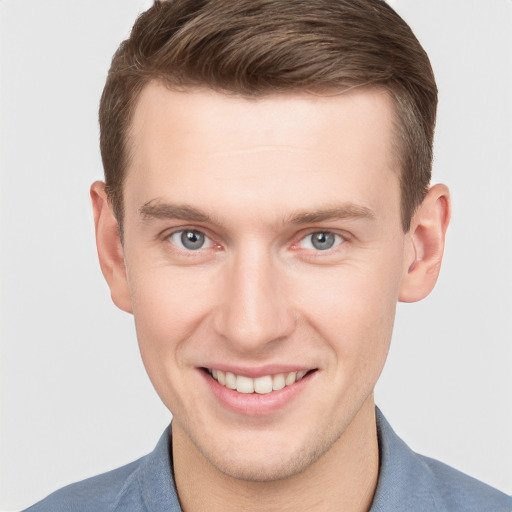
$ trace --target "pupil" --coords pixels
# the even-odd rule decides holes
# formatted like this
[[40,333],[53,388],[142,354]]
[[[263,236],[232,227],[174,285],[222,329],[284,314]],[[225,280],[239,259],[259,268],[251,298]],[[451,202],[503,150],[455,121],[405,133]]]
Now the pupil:
[[332,248],[334,244],[335,240],[334,234],[330,233],[320,232],[312,235],[312,244],[316,249],[321,250],[326,250]]
[[181,236],[181,241],[184,247],[192,250],[196,250],[202,247],[204,243],[204,236],[202,233],[195,231],[184,231]]

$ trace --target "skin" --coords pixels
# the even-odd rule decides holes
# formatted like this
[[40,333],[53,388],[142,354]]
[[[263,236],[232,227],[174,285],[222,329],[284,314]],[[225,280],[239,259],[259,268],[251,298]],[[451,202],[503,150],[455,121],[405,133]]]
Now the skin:
[[[172,91],[155,82],[144,88],[133,118],[130,163],[124,188],[124,246],[120,242],[117,224],[101,181],[91,187],[100,262],[116,305],[134,315],[142,358],[153,385],[173,415],[173,450],[175,477],[181,503],[185,511],[208,510],[369,510],[378,479],[378,455],[373,390],[388,353],[397,301],[418,301],[432,290],[439,272],[450,211],[448,191],[443,185],[434,185],[416,212],[408,234],[401,229],[399,175],[393,148],[393,105],[387,94],[378,90],[363,90],[326,97],[298,93],[257,99],[243,99],[206,90]],[[294,397],[269,414],[253,415],[227,409],[212,394],[203,368],[267,369],[274,364],[313,370]],[[206,244],[198,250],[188,250],[180,244],[182,230],[193,230],[206,234]],[[335,233],[334,247],[319,251],[311,243],[312,233]]]

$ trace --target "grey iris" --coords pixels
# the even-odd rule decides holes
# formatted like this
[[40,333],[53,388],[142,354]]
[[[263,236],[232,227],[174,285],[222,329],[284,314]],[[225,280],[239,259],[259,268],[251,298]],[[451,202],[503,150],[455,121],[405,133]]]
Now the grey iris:
[[315,249],[320,250],[327,250],[332,248],[335,242],[335,235],[331,233],[325,232],[319,232],[311,234],[311,243]]
[[204,244],[205,238],[204,234],[197,231],[183,231],[181,235],[181,241],[184,247],[190,250],[196,250],[201,248]]

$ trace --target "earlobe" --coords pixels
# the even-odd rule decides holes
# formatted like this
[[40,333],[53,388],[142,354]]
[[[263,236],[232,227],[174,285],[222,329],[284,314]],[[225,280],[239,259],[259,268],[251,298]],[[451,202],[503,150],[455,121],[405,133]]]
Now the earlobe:
[[399,296],[399,300],[403,302],[413,302],[421,300],[432,291],[439,275],[444,249],[446,231],[450,220],[451,210],[449,191],[445,185],[434,185],[429,191],[413,217],[411,224],[411,229],[408,235],[404,268],[404,275],[402,279]]
[[110,288],[113,302],[121,309],[132,314],[131,299],[129,289],[124,259],[123,249],[121,241],[118,223],[113,213],[109,199],[103,182],[98,181],[92,184],[90,191],[91,196],[95,227],[97,248],[101,270]]

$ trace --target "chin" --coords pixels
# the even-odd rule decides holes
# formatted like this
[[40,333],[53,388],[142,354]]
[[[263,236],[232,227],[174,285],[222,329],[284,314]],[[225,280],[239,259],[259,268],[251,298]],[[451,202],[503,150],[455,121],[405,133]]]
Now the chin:
[[268,482],[282,480],[292,477],[302,472],[310,465],[309,461],[296,458],[295,459],[276,462],[262,461],[258,459],[250,461],[249,460],[237,461],[210,461],[217,469],[227,476],[239,480],[250,482]]
[[287,447],[281,446],[276,449],[265,449],[254,452],[247,449],[239,450],[232,446],[230,450],[220,450],[214,454],[203,454],[216,469],[227,476],[235,479],[250,482],[269,482],[282,480],[293,477],[303,472],[316,462],[328,450],[333,442],[325,442],[321,445],[310,445],[302,443],[296,447]]

